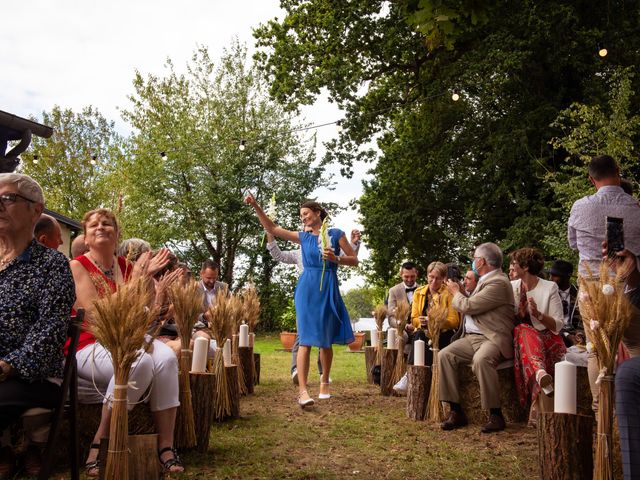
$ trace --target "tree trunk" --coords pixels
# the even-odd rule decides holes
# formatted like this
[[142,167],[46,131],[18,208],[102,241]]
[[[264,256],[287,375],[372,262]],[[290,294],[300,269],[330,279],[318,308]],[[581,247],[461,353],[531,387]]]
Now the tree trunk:
[[374,368],[376,361],[376,351],[375,347],[369,346],[364,348],[365,352],[365,364],[367,379],[367,384],[373,384],[373,378],[372,369]]
[[214,414],[214,410],[213,405],[215,393],[215,385],[216,377],[214,373],[190,373],[190,379],[196,439],[196,448],[198,452],[203,453],[207,452],[209,444],[209,437],[210,429]]
[[254,360],[255,370],[254,385],[259,385],[260,381],[260,358],[261,358],[259,353],[254,353]]
[[148,480],[160,478],[160,465],[158,460],[157,447],[157,434],[149,435],[134,435],[129,437],[129,448],[130,452],[129,459],[129,480]]
[[408,381],[407,400],[406,414],[409,419],[420,421],[425,420],[427,413],[427,409],[431,386],[431,367],[410,365],[407,368]]
[[394,392],[392,387],[394,386],[393,381],[395,366],[397,355],[397,349],[390,349],[384,348],[381,368],[381,380],[380,384],[381,388],[381,394],[384,396],[391,396]]
[[589,416],[555,413],[545,413],[541,412],[538,416],[538,437],[540,476],[541,480],[578,480],[591,479],[593,472],[593,419]]
[[238,371],[239,367],[236,365],[226,366],[225,369],[228,386],[229,398],[231,409],[230,417],[235,418],[239,417],[240,405],[240,394],[238,386]]
[[246,392],[249,395],[254,393],[253,356],[253,349],[250,347],[238,347],[238,354],[240,362],[239,369],[240,367],[245,375],[241,376],[244,383],[244,387],[242,390]]

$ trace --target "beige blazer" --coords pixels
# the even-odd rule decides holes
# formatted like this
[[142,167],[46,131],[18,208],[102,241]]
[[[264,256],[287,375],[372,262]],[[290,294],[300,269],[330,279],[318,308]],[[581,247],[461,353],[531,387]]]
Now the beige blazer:
[[397,324],[394,313],[393,313],[399,302],[404,301],[408,302],[407,295],[405,289],[405,284],[402,282],[390,288],[388,298],[388,316],[389,326],[393,328],[397,328]]
[[485,337],[498,346],[504,358],[508,359],[513,357],[514,302],[513,289],[507,276],[501,271],[480,280],[475,290],[469,297],[465,297],[462,293],[458,293],[454,296],[452,305],[462,316],[462,327],[454,338],[458,338],[465,335],[464,315],[469,314]]

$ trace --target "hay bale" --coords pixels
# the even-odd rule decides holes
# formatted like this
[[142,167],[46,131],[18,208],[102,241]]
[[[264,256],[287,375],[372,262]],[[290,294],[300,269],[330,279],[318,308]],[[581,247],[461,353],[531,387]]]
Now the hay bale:
[[[470,424],[474,424],[483,425],[488,419],[488,412],[483,410],[481,406],[479,383],[470,365],[461,365],[458,371],[458,377],[460,393],[460,402]],[[500,396],[502,411],[505,419],[507,423],[522,423],[527,421],[528,417],[528,412],[520,406],[516,389],[514,375],[513,361],[509,360],[498,365],[498,373],[500,389]]]

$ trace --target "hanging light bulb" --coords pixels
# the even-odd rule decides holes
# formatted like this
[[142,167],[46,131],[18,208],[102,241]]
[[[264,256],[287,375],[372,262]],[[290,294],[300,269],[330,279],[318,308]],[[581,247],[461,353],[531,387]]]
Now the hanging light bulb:
[[39,163],[39,159],[38,155],[34,155],[33,158],[33,162],[34,164],[38,164]]
[[90,162],[92,166],[97,164],[97,156],[93,155]]
[[451,98],[454,102],[457,102],[460,98],[460,96],[457,90],[454,90],[452,95]]
[[246,147],[246,140],[242,139],[240,143],[239,148],[240,151],[244,151]]
[[163,161],[166,161],[168,158],[166,152],[165,153],[164,151],[160,153],[160,155]]
[[602,45],[598,45],[598,52],[599,56],[603,58],[607,56],[608,52],[608,50]]
[[336,123],[336,129],[338,132],[342,132],[343,128],[342,124],[342,120],[338,120]]

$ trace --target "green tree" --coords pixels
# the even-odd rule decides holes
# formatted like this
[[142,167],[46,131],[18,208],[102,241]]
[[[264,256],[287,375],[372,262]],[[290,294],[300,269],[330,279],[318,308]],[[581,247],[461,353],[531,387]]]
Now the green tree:
[[262,327],[272,329],[293,288],[293,279],[290,275],[276,276],[276,266],[261,244],[263,232],[252,210],[242,203],[246,193],[251,190],[264,206],[274,193],[277,200],[278,222],[285,227],[298,228],[298,205],[316,188],[323,184],[321,167],[315,167],[315,140],[294,132],[299,126],[264,91],[265,79],[247,60],[245,47],[236,42],[224,52],[217,65],[211,60],[206,48],[198,48],[183,74],[178,73],[169,59],[165,77],[136,73],[131,108],[124,111],[124,117],[136,128],[131,140],[131,155],[122,163],[123,203],[122,218],[128,234],[149,239],[154,244],[165,243],[197,265],[206,258],[212,258],[221,265],[221,278],[235,288],[240,288],[249,280],[256,284],[262,305]]
[[385,291],[384,289],[377,287],[360,287],[351,289],[343,295],[343,299],[351,320],[355,321],[360,318],[372,316],[372,312],[376,305],[384,301]]
[[37,120],[53,128],[54,134],[48,139],[34,137],[30,152],[24,155],[20,171],[30,176],[40,183],[45,192],[46,207],[75,219],[81,219],[85,212],[98,207],[118,208],[118,191],[114,186],[115,181],[114,177],[118,162],[123,158],[124,140],[116,131],[114,122],[106,120],[99,111],[90,106],[78,113],[55,106],[51,111],[42,113],[42,118]]
[[[372,278],[385,284],[404,257],[424,263],[434,259],[463,261],[474,244],[484,240],[498,241],[507,250],[527,245],[541,246],[548,222],[562,221],[555,195],[544,176],[567,157],[548,142],[560,134],[554,123],[559,113],[575,102],[598,104],[605,100],[614,65],[635,66],[640,65],[639,4],[618,0],[610,3],[518,0],[491,2],[470,2],[455,0],[341,2],[292,0],[282,4],[286,14],[281,21],[273,20],[255,30],[261,52],[256,56],[272,82],[271,93],[292,108],[311,101],[324,89],[347,112],[340,138],[329,144],[326,160],[342,163],[344,175],[350,175],[354,160],[377,160],[359,203],[367,243],[372,250]],[[599,41],[611,46],[605,61],[597,55]],[[380,155],[359,146],[375,138]],[[458,102],[451,100],[454,90],[461,96]]]

